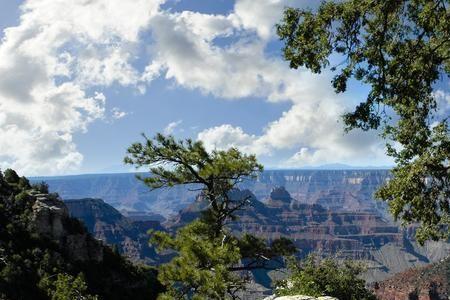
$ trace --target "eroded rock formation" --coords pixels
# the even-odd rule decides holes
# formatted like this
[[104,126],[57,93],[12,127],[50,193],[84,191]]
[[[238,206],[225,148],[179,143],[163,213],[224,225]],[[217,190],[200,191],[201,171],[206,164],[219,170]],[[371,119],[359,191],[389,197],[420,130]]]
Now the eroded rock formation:
[[92,237],[88,232],[82,230],[82,225],[75,220],[69,218],[68,209],[62,200],[53,195],[43,194],[36,194],[33,206],[33,226],[38,234],[42,235],[58,243],[73,259],[81,261],[94,261],[99,262],[103,260],[103,245]]

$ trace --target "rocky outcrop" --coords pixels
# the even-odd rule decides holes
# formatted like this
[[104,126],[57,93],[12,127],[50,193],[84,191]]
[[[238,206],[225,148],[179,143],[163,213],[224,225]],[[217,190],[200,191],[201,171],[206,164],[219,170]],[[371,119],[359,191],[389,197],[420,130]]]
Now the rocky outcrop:
[[98,295],[98,299],[156,299],[157,295],[162,289],[156,278],[157,274],[155,269],[133,264],[115,251],[94,238],[86,229],[80,221],[69,216],[68,210],[57,194],[47,194],[47,188],[45,184],[30,185],[26,177],[19,177],[15,171],[9,169],[0,173],[0,299],[47,299],[53,297],[49,293],[60,273],[76,277],[82,272],[89,294]]
[[329,209],[343,211],[373,211],[386,214],[385,203],[374,201],[373,193],[388,179],[390,175],[388,170],[266,170],[254,181],[248,181],[243,187],[252,191],[258,199],[265,199],[273,187],[282,186],[290,193],[291,197],[302,203],[317,204]]
[[[147,186],[140,181],[136,179],[135,174],[129,173],[123,174],[96,174],[34,178],[33,181],[38,182],[44,181],[48,184],[51,191],[56,192],[60,195],[62,199],[71,199],[94,198],[103,199],[119,211],[141,212],[152,212],[167,216],[176,212],[193,202],[198,192],[189,190],[189,187],[184,187],[180,186],[169,189],[162,189],[150,192]],[[162,217],[156,216],[156,220]]]
[[32,207],[33,211],[32,226],[37,233],[59,244],[60,247],[66,251],[67,255],[78,261],[92,261],[99,262],[103,260],[103,245],[93,238],[88,232],[84,231],[81,224],[77,221],[69,217],[68,209],[62,200],[53,195],[43,194],[34,194],[35,201]]
[[289,208],[290,205],[293,200],[291,196],[287,190],[282,186],[277,186],[272,189],[270,193],[269,198],[266,202],[265,205],[271,208]]
[[[268,239],[285,236],[293,239],[303,255],[313,251],[329,254],[338,252],[342,256],[361,259],[368,263],[367,279],[380,281],[393,273],[402,271],[410,267],[419,266],[441,258],[450,251],[449,243],[428,243],[420,248],[414,241],[414,226],[405,231],[392,221],[386,211],[386,203],[377,201],[373,197],[373,192],[391,176],[387,170],[266,170],[255,180],[245,181],[241,187],[247,193],[252,193],[251,206],[240,214],[239,221],[232,224],[233,230],[237,233],[247,231]],[[35,179],[47,181],[52,191],[56,191],[66,198],[100,197],[120,211],[133,216],[137,211],[142,217],[151,211],[163,214],[167,217],[171,215],[170,220],[165,223],[169,230],[173,230],[195,219],[202,204],[196,196],[199,191],[191,187],[177,187],[149,192],[147,187],[137,180],[134,174],[108,174],[104,175],[85,175]],[[147,255],[139,254],[141,247],[146,248],[148,237],[145,233],[136,245],[134,235],[126,232],[121,221],[117,221],[121,226],[110,224],[104,220],[87,227],[99,239],[120,245],[122,251],[129,253],[136,259],[141,259]],[[88,219],[94,216],[81,214],[77,216],[89,223]],[[139,227],[146,232],[145,226],[153,226],[143,222]],[[120,238],[123,233],[130,238]],[[107,217],[95,215],[97,219]],[[146,217],[138,219],[147,221]],[[80,206],[80,212],[85,209]]]
[[37,232],[47,237],[55,240],[59,240],[68,235],[64,227],[64,223],[68,216],[68,212],[67,208],[61,200],[55,197],[51,197],[47,194],[37,194],[33,196],[35,196],[36,200],[32,208],[33,210],[33,218],[34,226]]

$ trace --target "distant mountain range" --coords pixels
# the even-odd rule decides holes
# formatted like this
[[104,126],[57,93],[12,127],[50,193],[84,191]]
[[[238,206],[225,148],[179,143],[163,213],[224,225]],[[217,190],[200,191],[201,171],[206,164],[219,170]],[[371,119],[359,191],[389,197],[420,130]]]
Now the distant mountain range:
[[315,166],[306,166],[300,169],[303,170],[389,170],[393,167],[391,166],[358,166],[350,165],[339,163],[334,163],[330,164],[327,164]]
[[[255,180],[248,180],[242,184],[241,188],[251,190],[259,200],[264,200],[273,188],[279,186],[284,186],[293,198],[303,203],[311,204],[316,203],[328,208],[356,211],[376,211],[385,216],[385,203],[373,201],[373,193],[389,176],[389,170],[373,170],[359,169],[357,170],[266,170]],[[100,198],[120,211],[127,214],[148,214],[160,219],[160,215],[167,217],[176,213],[194,201],[197,193],[188,187],[179,187],[150,191],[142,182],[138,181],[133,173],[122,173],[120,174],[95,174],[32,178],[33,181],[43,181],[48,182],[51,192],[57,192],[65,199]]]

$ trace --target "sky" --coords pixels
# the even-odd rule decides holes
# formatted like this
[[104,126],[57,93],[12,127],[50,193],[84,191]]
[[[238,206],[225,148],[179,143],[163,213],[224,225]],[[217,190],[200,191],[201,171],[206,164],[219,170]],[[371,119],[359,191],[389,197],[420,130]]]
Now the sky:
[[[142,141],[141,133],[152,136],[159,132],[173,135],[177,138],[191,138],[203,141],[208,150],[236,147],[247,153],[255,153],[266,168],[302,168],[338,163],[356,166],[392,166],[392,161],[385,156],[384,143],[375,131],[344,133],[340,116],[365,98],[368,88],[352,81],[346,94],[335,95],[330,83],[333,74],[326,70],[317,76],[305,69],[291,70],[282,57],[282,44],[275,34],[274,25],[279,21],[285,6],[314,7],[318,1],[268,0],[130,0],[0,0],[0,169],[11,167],[26,175],[55,175],[130,171],[132,167],[123,165],[122,160],[130,143]],[[450,97],[444,93],[441,97],[450,104]]]

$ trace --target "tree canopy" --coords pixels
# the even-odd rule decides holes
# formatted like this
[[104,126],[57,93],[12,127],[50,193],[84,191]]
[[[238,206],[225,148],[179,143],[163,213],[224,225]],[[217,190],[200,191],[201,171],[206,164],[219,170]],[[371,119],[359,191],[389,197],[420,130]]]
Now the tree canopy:
[[182,228],[174,235],[164,232],[152,232],[151,242],[157,245],[160,250],[171,250],[177,253],[170,262],[159,267],[158,279],[168,288],[160,299],[235,299],[242,290],[249,279],[248,270],[271,268],[268,263],[284,255],[292,255],[296,250],[291,241],[282,238],[274,240],[269,246],[262,239],[246,234],[240,237],[235,236],[228,230],[227,224],[237,218],[237,212],[249,205],[249,197],[242,193],[234,193],[243,180],[254,178],[264,168],[257,161],[255,155],[246,155],[233,148],[223,151],[207,152],[201,141],[183,140],[177,141],[173,137],[159,134],[152,140],[144,135],[145,143],[134,143],[129,149],[125,162],[140,167],[148,167],[150,171],[149,177],[139,176],[139,178],[152,189],[182,185],[188,185],[199,191],[200,195],[208,204],[200,218]]
[[291,260],[289,266],[290,276],[286,279],[281,281],[276,291],[276,295],[295,295],[328,296],[336,297],[341,300],[375,300],[376,298],[365,286],[365,281],[359,277],[364,270],[363,266],[356,262],[349,260],[339,261],[338,259],[328,258],[322,259],[314,255],[310,255],[301,261]]
[[[337,93],[346,92],[349,80],[357,80],[371,87],[365,99],[351,111],[343,116],[347,131],[357,128],[364,130],[380,129],[387,142],[387,154],[394,158],[396,165],[392,171],[392,179],[377,192],[378,197],[387,201],[394,217],[408,223],[417,222],[421,225],[416,235],[420,242],[430,239],[448,238],[450,233],[449,223],[450,219],[450,138],[448,122],[449,110],[436,100],[435,85],[444,78],[448,78],[450,70],[450,20],[449,1],[431,0],[346,0],[342,1],[323,1],[317,10],[286,8],[283,19],[277,26],[277,33],[285,45],[283,52],[284,58],[289,61],[291,68],[306,67],[316,74],[328,67],[336,74],[331,82]],[[330,67],[331,55],[343,61]]]

